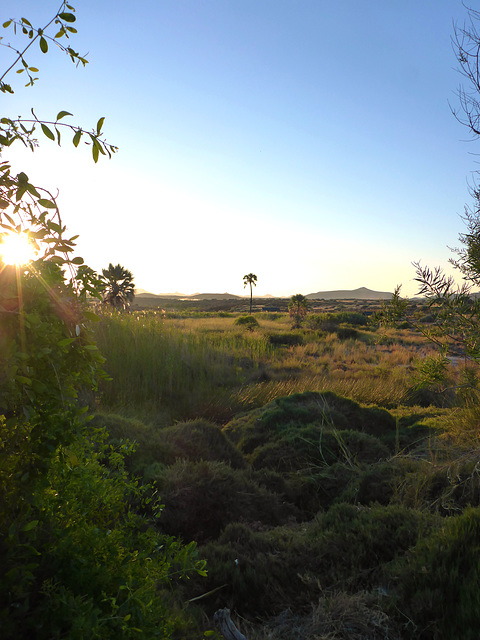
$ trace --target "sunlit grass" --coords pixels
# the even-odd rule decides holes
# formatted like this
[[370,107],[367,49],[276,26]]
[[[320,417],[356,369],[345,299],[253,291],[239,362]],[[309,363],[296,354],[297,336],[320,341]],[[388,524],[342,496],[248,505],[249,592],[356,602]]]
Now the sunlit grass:
[[[273,318],[258,316],[260,327],[252,332],[235,326],[235,314],[169,318],[160,312],[149,311],[124,315],[104,315],[96,330],[98,344],[106,359],[106,369],[114,381],[102,386],[101,403],[108,407],[137,410],[155,416],[155,421],[160,422],[201,415],[220,421],[228,420],[235,412],[264,404],[280,396],[305,391],[331,391],[365,404],[375,404],[389,408],[410,403],[410,391],[416,383],[416,362],[434,349],[421,337],[411,331],[358,332],[358,339],[339,340],[335,333],[320,334],[314,331],[303,330],[298,332],[304,343],[292,346],[273,345],[268,336],[291,333],[289,316]],[[460,368],[450,367],[448,384],[458,385],[461,375]]]

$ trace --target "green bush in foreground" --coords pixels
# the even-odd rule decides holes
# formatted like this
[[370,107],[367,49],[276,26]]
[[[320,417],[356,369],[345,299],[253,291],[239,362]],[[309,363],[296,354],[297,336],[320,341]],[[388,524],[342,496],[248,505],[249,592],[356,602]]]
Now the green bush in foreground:
[[446,519],[442,528],[435,531],[428,537],[418,543],[399,564],[400,598],[399,606],[413,621],[418,629],[418,637],[427,640],[477,640],[480,608],[480,508],[469,508],[460,515]]

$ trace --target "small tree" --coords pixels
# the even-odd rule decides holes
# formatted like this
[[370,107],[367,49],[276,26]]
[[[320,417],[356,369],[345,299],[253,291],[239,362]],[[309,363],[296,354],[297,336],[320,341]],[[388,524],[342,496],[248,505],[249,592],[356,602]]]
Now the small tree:
[[248,285],[250,285],[250,314],[252,313],[252,309],[253,295],[252,285],[256,287],[257,277],[255,274],[251,273],[244,275],[243,279],[245,288]]
[[108,268],[102,270],[103,294],[103,301],[116,309],[124,309],[128,307],[134,298],[135,290],[133,274],[118,263],[115,267],[111,262]]
[[300,328],[302,323],[306,316],[308,312],[308,302],[304,295],[300,294],[296,294],[292,296],[288,306],[289,314],[293,321],[292,328]]
[[372,316],[372,322],[388,327],[394,327],[406,319],[406,313],[409,303],[408,299],[400,297],[401,285],[397,285],[390,300],[382,302],[381,309]]

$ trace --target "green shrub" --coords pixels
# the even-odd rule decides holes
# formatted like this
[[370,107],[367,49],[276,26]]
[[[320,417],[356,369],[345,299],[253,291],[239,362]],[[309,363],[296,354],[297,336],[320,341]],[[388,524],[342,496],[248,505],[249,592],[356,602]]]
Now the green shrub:
[[480,573],[480,508],[470,508],[460,515],[446,519],[442,528],[433,532],[430,536],[420,541],[398,565],[398,574],[400,598],[399,608],[407,614],[418,627],[418,637],[439,640],[459,639],[464,640],[477,640],[480,605],[479,577]]
[[236,318],[234,324],[240,327],[244,327],[252,331],[260,326],[257,319],[253,316],[240,316]]
[[302,333],[296,333],[292,332],[290,333],[273,333],[268,335],[268,340],[270,344],[278,346],[295,346],[302,345],[304,340]]
[[339,340],[357,339],[359,335],[357,330],[353,328],[349,327],[340,327],[335,330],[335,332]]
[[390,563],[416,544],[421,534],[431,526],[432,517],[400,506],[362,508],[346,504],[337,504],[310,523],[277,527],[266,531],[255,531],[245,525],[233,524],[227,526],[218,540],[202,547],[201,552],[207,558],[209,570],[206,587],[211,590],[223,587],[209,598],[208,608],[212,610],[221,606],[227,606],[249,616],[279,613],[287,606],[294,609],[308,608],[321,592],[329,590],[345,590],[353,594],[361,590],[373,590],[388,576],[387,569]]
[[260,486],[246,470],[235,470],[224,463],[207,461],[195,462],[184,460],[160,470],[155,480],[165,508],[160,523],[164,531],[187,540],[202,542],[216,538],[228,523],[238,521],[260,523],[269,526],[277,525],[289,518],[297,515],[298,511],[293,505],[285,502],[282,497]]
[[220,427],[203,419],[198,419],[179,423],[161,430],[157,436],[165,445],[171,449],[171,454],[167,462],[172,463],[179,458],[195,461],[205,460],[225,462],[235,468],[245,468],[245,461],[242,455]]
[[367,434],[350,430],[329,430],[320,425],[311,425],[300,428],[295,426],[284,432],[285,435],[256,448],[249,458],[255,469],[267,467],[277,471],[289,471],[298,470],[305,467],[329,465],[338,462],[345,462],[349,464],[371,463],[389,457],[389,450],[377,439]]
[[258,447],[282,437],[287,430],[292,433],[303,426],[316,425],[317,433],[313,440],[319,440],[318,428],[323,426],[327,430],[351,430],[360,431],[386,441],[391,441],[396,431],[395,419],[386,410],[375,407],[364,408],[354,401],[338,396],[331,392],[305,392],[276,399],[262,408],[238,415],[223,428],[227,434],[243,453],[250,454]]

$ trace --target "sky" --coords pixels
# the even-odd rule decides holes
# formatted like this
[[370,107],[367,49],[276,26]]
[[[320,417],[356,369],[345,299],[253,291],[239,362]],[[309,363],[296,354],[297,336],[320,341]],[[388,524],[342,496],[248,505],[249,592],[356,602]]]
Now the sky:
[[[403,296],[416,295],[414,262],[451,271],[448,261],[465,227],[461,219],[478,164],[479,146],[451,113],[458,105],[457,90],[461,82],[451,41],[454,23],[462,26],[468,16],[461,0],[153,0],[74,0],[78,31],[69,44],[90,61],[86,68],[77,68],[58,50],[44,54],[35,46],[26,61],[40,69],[35,87],[25,89],[22,75],[9,75],[15,95],[2,94],[2,115],[28,117],[32,106],[39,118],[53,119],[60,109],[75,114],[69,121],[90,130],[103,115],[106,139],[120,148],[117,155],[94,164],[88,146],[73,147],[66,138],[61,148],[44,137],[33,154],[19,146],[7,150],[14,169],[26,172],[33,183],[57,192],[63,220],[71,234],[79,234],[77,253],[96,271],[118,262],[133,273],[137,287],[155,293],[227,292],[247,296],[242,277],[252,271],[259,278],[254,294],[280,296],[365,287],[377,291],[392,291],[401,283]],[[48,22],[61,3],[51,0],[2,0],[1,21],[22,16],[39,27]],[[11,62],[11,51],[0,47],[1,70]],[[0,28],[5,42],[12,42],[10,31]]]

